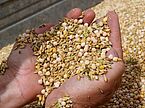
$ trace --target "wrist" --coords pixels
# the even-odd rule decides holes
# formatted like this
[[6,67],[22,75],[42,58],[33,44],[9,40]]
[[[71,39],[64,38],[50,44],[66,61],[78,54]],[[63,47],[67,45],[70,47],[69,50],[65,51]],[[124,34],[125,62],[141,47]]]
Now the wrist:
[[15,78],[14,77],[13,72],[8,69],[5,74],[6,75],[0,76],[0,108],[2,107],[3,108],[16,108],[20,107],[20,103],[24,102],[23,101],[21,97],[22,97],[21,94],[20,90],[19,89],[18,84]]
[[8,84],[14,79],[14,75],[12,75],[12,71],[11,73],[9,69],[7,69],[4,75],[0,75],[0,92],[1,90],[1,89],[5,89]]

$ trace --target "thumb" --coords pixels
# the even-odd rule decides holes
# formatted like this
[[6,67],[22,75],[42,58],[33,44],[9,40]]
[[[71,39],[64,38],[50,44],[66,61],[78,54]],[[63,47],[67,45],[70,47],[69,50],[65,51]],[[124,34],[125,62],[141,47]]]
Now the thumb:
[[[122,60],[118,62],[114,62],[112,65],[112,69],[107,70],[110,72],[107,73],[107,77],[113,80],[114,81],[116,81],[121,78],[121,77],[124,72],[124,67],[125,69],[124,65],[124,62]],[[106,53],[106,56],[112,55],[114,57],[119,57],[119,56],[116,50],[112,48]]]

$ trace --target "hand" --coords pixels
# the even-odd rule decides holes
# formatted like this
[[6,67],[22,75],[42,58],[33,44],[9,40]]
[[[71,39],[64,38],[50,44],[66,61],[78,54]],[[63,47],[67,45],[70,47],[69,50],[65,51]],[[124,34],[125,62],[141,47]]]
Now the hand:
[[[0,107],[7,108],[18,108],[34,100],[37,94],[40,94],[40,92],[43,88],[42,86],[38,84],[38,80],[41,78],[36,74],[34,74],[35,70],[35,56],[33,56],[33,52],[31,47],[28,43],[24,49],[18,49],[16,50],[12,49],[12,51],[9,57],[8,58],[8,67],[9,67],[6,71],[5,75],[4,76],[0,76]],[[42,33],[49,29],[52,25],[53,24],[46,24],[45,26],[35,29],[35,31],[37,34]]]
[[[39,94],[43,87],[37,83],[40,78],[37,74],[34,74],[35,70],[35,63],[36,59],[34,55],[33,57],[33,52],[30,45],[28,43],[24,49],[18,49],[16,50],[12,49],[12,51],[9,57],[8,58],[8,64],[9,70],[8,68],[4,76],[0,76],[0,107],[7,108],[18,108],[30,102],[35,99],[36,95]],[[45,25],[35,29],[35,32],[38,34],[43,33],[47,30],[49,30],[52,25],[53,24],[45,24]],[[75,11],[76,9],[74,9],[68,13],[67,16],[69,18],[76,18],[81,15],[80,9],[78,9]],[[87,22],[89,20],[87,19],[83,19]]]
[[[108,77],[108,82],[106,82],[104,81],[104,77],[99,77],[99,80],[95,81],[96,80],[91,81],[87,79],[89,78],[83,78],[79,81],[77,80],[77,76],[75,76],[66,81],[64,84],[57,89],[53,90],[50,95],[48,95],[45,106],[47,107],[50,106],[56,102],[57,100],[58,99],[66,95],[67,93],[72,99],[74,108],[95,108],[100,105],[104,104],[107,100],[109,100],[115,91],[116,91],[120,84],[122,75],[124,71],[124,65],[123,61],[119,61],[121,62],[117,62],[113,63],[112,68],[113,69],[108,70],[108,72],[106,75],[107,79]],[[111,54],[115,57],[119,57],[119,58],[123,59],[122,54],[121,40],[121,36],[120,31],[118,18],[117,14],[113,11],[109,11],[107,15],[109,18],[108,24],[111,30],[111,33],[110,40],[112,43],[112,49],[109,51],[108,51],[107,55]],[[95,14],[92,10],[88,10],[86,14],[85,12],[84,20],[88,19],[88,23],[92,23],[91,22],[94,18]],[[79,11],[79,8],[78,10],[75,11]]]

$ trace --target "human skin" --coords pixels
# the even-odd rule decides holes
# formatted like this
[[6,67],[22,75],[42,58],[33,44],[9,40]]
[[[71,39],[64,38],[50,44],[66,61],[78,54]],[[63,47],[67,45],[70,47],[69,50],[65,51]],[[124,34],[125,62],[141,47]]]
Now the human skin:
[[[29,44],[27,44],[27,46],[23,49],[13,50],[8,58],[8,67],[9,67],[6,71],[5,75],[1,76],[0,77],[0,108],[19,108],[31,102],[35,99],[36,95],[40,93],[40,92],[43,88],[42,86],[38,84],[38,80],[41,78],[36,74],[34,74],[35,70],[35,66],[36,58],[37,57],[33,56],[33,52]],[[113,63],[113,67],[107,74],[108,81],[109,82],[105,83],[102,77],[97,81],[90,81],[86,78],[82,79],[79,81],[76,80],[76,76],[70,79],[62,85],[59,89],[55,89],[48,97],[46,101],[46,106],[48,106],[54,103],[58,98],[62,97],[65,93],[69,94],[72,98],[74,102],[77,102],[74,105],[75,108],[84,108],[84,104],[86,106],[92,106],[101,104],[106,101],[106,99],[111,97],[111,96],[118,87],[119,85],[122,74],[123,74],[124,66],[123,62]],[[111,33],[110,40],[112,42],[113,46],[112,50],[108,53],[112,53],[115,56],[122,58],[122,53],[120,35],[119,25],[118,22],[118,18],[114,12],[109,12],[111,13],[107,14],[111,16],[111,18],[109,21],[109,25],[111,29]],[[95,17],[95,13],[91,10],[87,10],[84,14],[84,22],[91,23]],[[78,8],[71,10],[66,16],[69,18],[77,19],[82,13],[83,12],[79,9]],[[35,29],[36,34],[42,33],[49,29],[52,25],[53,24],[47,24],[43,27]],[[98,90],[103,90],[103,94]]]
[[[115,11],[111,11],[107,13],[108,19],[108,24],[111,30],[111,34],[109,38],[112,43],[112,48],[111,50],[107,52],[107,57],[110,53],[111,54],[115,57],[118,57],[122,59],[122,61],[118,62],[114,62],[112,66],[112,69],[108,70],[108,72],[106,75],[107,79],[108,77],[108,82],[105,82],[103,76],[99,77],[99,80],[95,80],[91,81],[86,77],[78,81],[77,78],[77,76],[75,76],[69,79],[57,89],[56,89],[47,97],[46,104],[45,106],[47,107],[48,106],[49,107],[54,104],[57,100],[58,99],[66,95],[66,94],[70,96],[73,102],[73,108],[95,108],[98,106],[103,104],[109,100],[115,91],[116,91],[120,84],[122,75],[124,71],[124,66],[122,52],[121,41],[121,37],[119,23],[118,17]],[[90,17],[91,15],[93,19],[94,13],[92,10],[89,10]],[[90,23],[92,22],[87,22]]]

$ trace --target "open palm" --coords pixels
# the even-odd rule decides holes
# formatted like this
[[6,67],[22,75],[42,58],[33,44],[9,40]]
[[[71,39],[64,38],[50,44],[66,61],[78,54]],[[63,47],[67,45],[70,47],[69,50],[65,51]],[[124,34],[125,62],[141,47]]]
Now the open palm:
[[[66,94],[70,96],[72,99],[74,108],[95,108],[100,105],[105,103],[106,101],[110,99],[113,94],[117,89],[119,86],[121,81],[121,77],[124,71],[124,65],[123,61],[119,61],[121,62],[117,62],[113,63],[112,68],[113,69],[108,70],[108,72],[106,75],[108,79],[108,82],[105,82],[103,76],[99,77],[99,80],[95,81],[97,80],[90,81],[86,76],[86,78],[82,78],[79,82],[77,79],[77,76],[75,76],[66,81],[64,84],[57,89],[54,90],[47,98],[46,102],[46,106],[49,106],[55,103],[57,100],[58,99],[66,95]],[[120,31],[118,18],[117,14],[113,11],[107,13],[107,15],[109,19],[108,24],[111,30],[111,33],[110,40],[112,43],[112,49],[109,51],[108,51],[107,55],[111,54],[115,57],[119,57],[122,59],[123,59],[122,54],[121,42],[120,35]],[[92,20],[90,20],[94,18],[94,12],[90,10],[89,17],[89,22],[90,24]]]
[[[13,77],[13,80],[17,86],[18,91],[20,92],[21,98],[19,98],[19,101],[23,102],[23,105],[27,103],[33,101],[37,94],[39,94],[43,87],[38,84],[39,76],[36,74],[34,74],[35,70],[35,63],[36,59],[34,55],[32,50],[31,45],[27,44],[25,48],[23,49],[19,49],[15,50],[13,49],[9,57],[8,58],[8,64],[9,70],[11,73]],[[52,25],[51,24],[47,24],[43,29],[41,28],[35,30],[37,34],[38,33],[44,32],[44,30],[48,30]],[[10,85],[12,83],[11,81]]]
[[[15,102],[16,103],[18,103],[17,107],[20,107],[34,100],[37,94],[40,94],[40,92],[43,88],[42,86],[38,84],[38,80],[41,78],[36,74],[34,74],[35,70],[35,66],[36,58],[33,54],[33,52],[30,44],[27,44],[25,48],[23,49],[18,49],[16,50],[12,49],[12,50],[9,57],[8,58],[8,65],[9,69],[7,70],[6,74],[8,74],[8,76],[11,76],[7,79],[3,79],[9,81],[8,86],[15,86],[15,88],[14,92],[17,92],[17,98]],[[47,29],[48,31],[52,25],[53,24],[46,24],[42,26],[39,26],[41,27],[35,29],[35,32],[38,34],[44,33]],[[68,18],[76,18],[81,15],[80,9],[73,9],[67,14],[68,16]],[[13,108],[13,106],[10,107]],[[79,11],[74,11],[77,10]],[[15,106],[14,108],[16,108]]]

